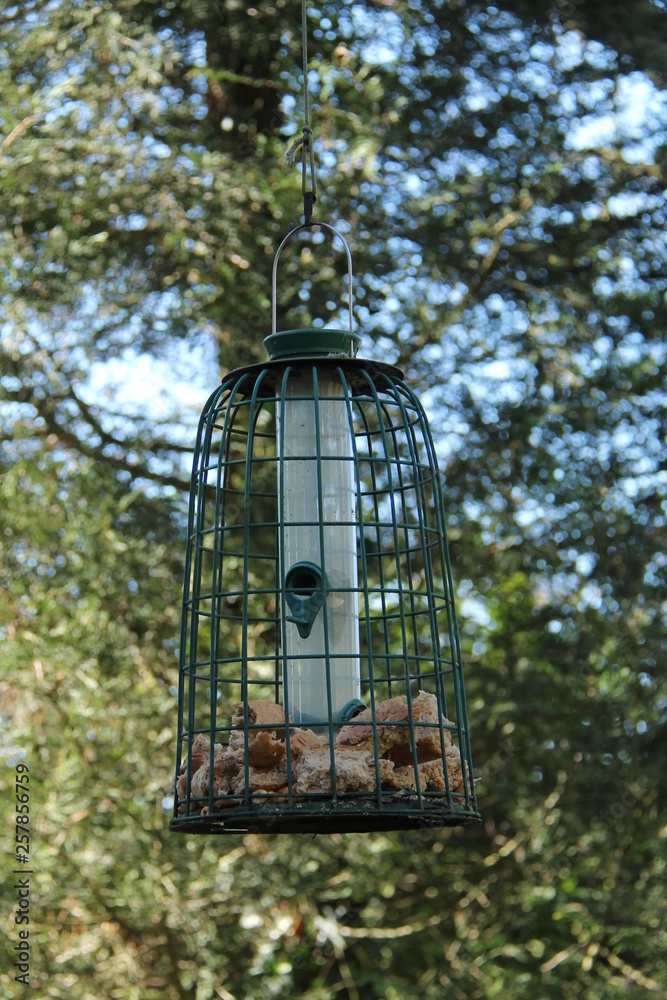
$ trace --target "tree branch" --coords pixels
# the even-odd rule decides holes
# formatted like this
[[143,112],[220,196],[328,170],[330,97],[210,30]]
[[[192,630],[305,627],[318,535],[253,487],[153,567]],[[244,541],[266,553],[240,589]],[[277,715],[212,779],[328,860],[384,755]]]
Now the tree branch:
[[117,442],[112,438],[100,448],[95,448],[89,445],[71,429],[61,424],[51,400],[39,398],[24,386],[21,390],[12,391],[4,390],[5,398],[13,402],[31,405],[44,422],[44,426],[34,426],[34,434],[43,438],[53,435],[64,446],[98,462],[105,463],[119,471],[129,472],[134,478],[148,479],[163,486],[170,486],[184,492],[189,491],[190,483],[175,476],[163,475],[139,463],[133,463],[124,458],[104,454],[104,447],[112,442],[128,451],[136,449],[133,444],[126,442]]

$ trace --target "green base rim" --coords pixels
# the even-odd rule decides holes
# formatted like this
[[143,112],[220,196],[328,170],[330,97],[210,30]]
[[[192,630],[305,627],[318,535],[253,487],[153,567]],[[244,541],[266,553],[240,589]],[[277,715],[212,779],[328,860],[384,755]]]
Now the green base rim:
[[394,830],[427,831],[443,827],[470,825],[480,821],[481,815],[473,808],[453,808],[445,804],[419,808],[415,796],[412,800],[379,807],[375,799],[356,799],[352,801],[330,801],[295,803],[290,806],[241,806],[231,810],[223,809],[205,816],[193,815],[173,818],[168,826],[171,832],[206,834],[270,833],[300,833],[311,834],[324,833],[379,832]]

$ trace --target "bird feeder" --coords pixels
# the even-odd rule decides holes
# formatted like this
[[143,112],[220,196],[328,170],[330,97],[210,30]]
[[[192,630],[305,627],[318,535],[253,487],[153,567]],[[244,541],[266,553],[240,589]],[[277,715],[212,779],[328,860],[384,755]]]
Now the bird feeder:
[[446,536],[441,476],[425,411],[397,368],[355,356],[361,339],[353,332],[351,255],[346,241],[331,225],[317,224],[342,241],[348,261],[349,329],[276,330],[277,265],[287,240],[317,225],[309,221],[287,234],[273,261],[272,332],[265,340],[267,362],[229,372],[207,402],[199,424],[191,483],[180,652],[175,800],[170,830],[195,833],[376,831],[458,825],[478,820],[458,632]]

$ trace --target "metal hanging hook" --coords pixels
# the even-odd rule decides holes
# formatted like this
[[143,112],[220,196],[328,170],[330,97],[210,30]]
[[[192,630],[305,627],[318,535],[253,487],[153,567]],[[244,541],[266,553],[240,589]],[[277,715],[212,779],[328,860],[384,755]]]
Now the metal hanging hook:
[[313,229],[318,227],[326,230],[340,239],[343,244],[346,254],[348,269],[349,297],[348,305],[349,327],[350,333],[353,334],[353,277],[352,256],[348,243],[339,231],[327,223],[309,221],[294,228],[284,237],[277,250],[274,259],[272,273],[272,292],[271,299],[272,321],[272,334],[276,334],[277,326],[277,271],[279,259],[283,249],[292,236],[306,229]]

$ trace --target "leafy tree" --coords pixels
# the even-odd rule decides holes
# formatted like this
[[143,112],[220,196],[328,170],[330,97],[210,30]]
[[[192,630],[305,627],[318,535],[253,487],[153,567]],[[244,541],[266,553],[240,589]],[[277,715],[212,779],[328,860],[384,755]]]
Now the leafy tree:
[[[366,355],[397,361],[423,395],[438,435],[466,660],[469,711],[484,823],[480,828],[414,835],[324,837],[304,843],[285,837],[179,838],[166,830],[175,733],[175,684],[185,500],[195,407],[184,397],[188,381],[212,389],[222,371],[263,358],[273,252],[300,212],[299,176],[282,159],[301,123],[299,5],[281,0],[255,8],[233,1],[164,3],[27,0],[0,13],[0,184],[2,551],[0,609],[5,777],[24,752],[32,777],[32,981],[47,997],[292,997],[609,998],[665,992],[664,834],[657,807],[666,782],[660,756],[664,732],[665,445],[664,384],[666,297],[663,4],[505,2],[497,4],[380,0],[310,5],[311,86],[320,181],[316,218],[333,222],[354,242],[357,316]],[[278,315],[282,325],[344,322],[344,263],[335,249],[314,241],[294,248],[282,264]],[[131,400],[121,381],[136,370],[157,374],[172,367],[183,402],[168,403],[169,385]],[[2,904],[10,926],[0,978],[9,996],[22,994],[12,975],[15,891],[5,879]],[[2,807],[8,851],[13,843],[13,792],[9,786]]]

